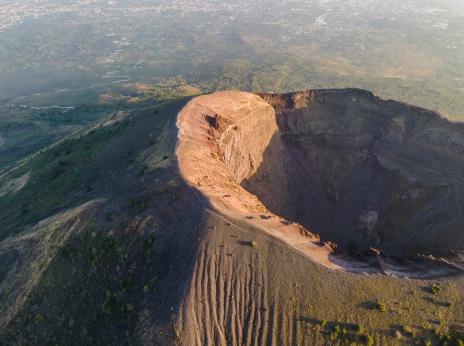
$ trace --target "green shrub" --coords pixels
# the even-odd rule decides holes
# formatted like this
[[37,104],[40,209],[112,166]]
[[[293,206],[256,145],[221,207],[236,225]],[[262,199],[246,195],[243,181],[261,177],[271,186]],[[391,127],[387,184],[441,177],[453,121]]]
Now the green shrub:
[[374,304],[374,308],[377,310],[381,312],[385,312],[387,311],[386,307],[384,303],[377,299]]
[[354,327],[354,331],[359,334],[365,333],[364,332],[364,327],[362,325],[356,324]]
[[440,292],[440,288],[441,289],[439,284],[437,283],[435,283],[431,285],[430,290],[432,294],[436,295]]

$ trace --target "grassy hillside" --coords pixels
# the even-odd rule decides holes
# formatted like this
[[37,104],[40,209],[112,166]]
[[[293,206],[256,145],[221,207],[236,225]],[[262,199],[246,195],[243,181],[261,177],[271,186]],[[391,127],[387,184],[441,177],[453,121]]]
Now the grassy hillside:
[[5,101],[0,104],[0,171],[21,159],[67,136],[82,132],[87,127],[97,122],[112,112],[119,111],[134,111],[154,107],[166,101],[199,93],[199,90],[186,84],[183,80],[171,79],[159,84],[133,83],[128,83],[120,85],[106,85],[38,93]]
[[[189,261],[179,261],[195,248],[191,234],[198,231],[198,212],[192,206],[191,196],[178,177],[172,155],[175,144],[175,116],[186,100],[179,100],[156,107],[126,114],[118,120],[112,119],[39,153],[12,172],[2,178],[2,186],[15,186],[10,183],[28,175],[21,189],[10,188],[0,197],[1,209],[0,278],[1,344],[64,344],[68,343],[89,344],[133,343],[145,338],[163,345],[172,335],[171,316],[182,292],[182,271],[189,267]],[[186,209],[189,205],[189,217],[179,218],[176,211]],[[178,232],[183,232],[189,241],[176,239]],[[145,324],[143,332],[139,333],[140,322]]]

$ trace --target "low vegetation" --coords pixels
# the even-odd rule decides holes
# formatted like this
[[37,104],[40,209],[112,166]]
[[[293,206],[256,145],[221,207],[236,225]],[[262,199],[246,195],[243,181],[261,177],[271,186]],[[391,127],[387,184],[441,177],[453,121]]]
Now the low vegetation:
[[440,291],[441,289],[440,284],[436,283],[433,283],[430,287],[430,292],[435,295],[437,295]]
[[42,151],[12,173],[12,179],[31,173],[29,181],[18,193],[10,193],[0,198],[0,210],[1,224],[0,239],[20,230],[21,226],[41,219],[58,210],[61,205],[71,198],[76,197],[83,193],[89,194],[96,188],[95,183],[104,172],[90,168],[100,150],[113,139],[121,134],[123,130],[129,123],[122,122],[111,126],[91,130],[88,134],[63,141],[57,145]]
[[[59,257],[52,266],[28,301],[27,305],[14,321],[10,332],[20,342],[39,344],[65,344],[74,340],[80,344],[113,343],[123,336],[127,340],[134,339],[135,333],[136,312],[141,301],[145,295],[153,295],[157,280],[156,274],[148,275],[155,266],[152,249],[156,246],[153,235],[145,238],[134,234],[122,235],[105,233],[94,225],[90,225],[76,236],[63,248]],[[28,332],[16,328],[22,325],[28,325]],[[107,326],[106,330],[101,334],[100,326]],[[46,305],[49,310],[43,310]]]
[[374,309],[375,309],[381,312],[385,313],[387,310],[387,309],[384,303],[377,299],[374,303],[373,305]]

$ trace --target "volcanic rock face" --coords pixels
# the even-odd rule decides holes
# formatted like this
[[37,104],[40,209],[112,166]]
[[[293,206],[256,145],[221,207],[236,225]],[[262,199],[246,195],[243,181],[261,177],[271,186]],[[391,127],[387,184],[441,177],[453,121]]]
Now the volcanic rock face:
[[[370,247],[382,248],[391,254],[405,255],[418,253],[444,255],[464,247],[462,202],[464,161],[464,126],[444,118],[440,114],[401,103],[381,100],[367,91],[348,89],[344,90],[320,90],[281,94],[266,94],[257,96],[245,93],[224,93],[205,96],[202,102],[203,128],[209,135],[208,150],[219,159],[213,164],[220,168],[220,177],[235,182],[230,194],[245,202],[247,198],[258,197],[265,211],[289,221],[298,223],[325,240],[332,240],[346,250],[361,250]],[[209,196],[217,181],[217,172],[210,171],[204,175],[211,181],[210,188],[201,192]],[[258,106],[252,109],[244,107],[250,99]],[[213,105],[220,95],[222,106]],[[243,214],[253,210],[242,207]],[[203,169],[199,163],[197,178]],[[224,200],[221,205],[230,206]],[[247,191],[242,191],[238,184]]]

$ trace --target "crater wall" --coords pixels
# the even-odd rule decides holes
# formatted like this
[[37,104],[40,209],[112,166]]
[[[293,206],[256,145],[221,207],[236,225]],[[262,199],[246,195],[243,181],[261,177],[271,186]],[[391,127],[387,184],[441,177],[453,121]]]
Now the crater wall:
[[197,125],[187,141],[207,141],[198,146],[205,152],[201,155],[190,145],[189,155],[196,155],[198,164],[189,168],[188,177],[202,192],[215,198],[214,204],[237,210],[251,219],[259,215],[263,219],[275,217],[281,224],[295,223],[328,241],[333,241],[346,251],[356,253],[373,246],[395,255],[412,255],[417,254],[450,255],[464,247],[463,218],[464,127],[462,123],[453,122],[438,113],[399,102],[379,99],[367,91],[355,89],[338,90],[314,90],[283,94],[254,94],[235,92],[219,93],[196,99],[178,120],[185,123],[195,111]]

